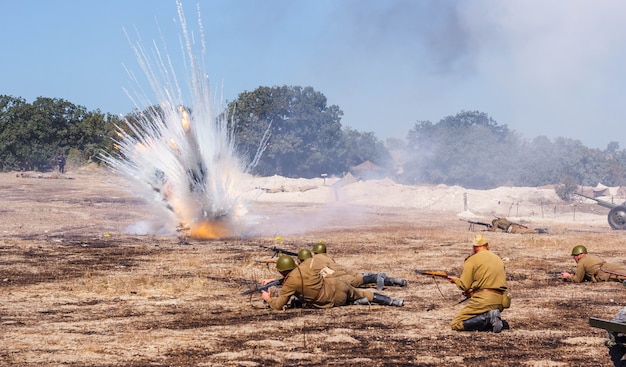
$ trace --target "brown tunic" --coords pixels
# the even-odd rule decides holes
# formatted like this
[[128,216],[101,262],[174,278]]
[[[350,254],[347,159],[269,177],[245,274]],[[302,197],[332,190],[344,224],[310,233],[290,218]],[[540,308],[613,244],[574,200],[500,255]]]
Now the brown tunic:
[[359,287],[363,285],[363,275],[338,264],[331,258],[324,254],[317,254],[310,258],[305,260],[302,264],[306,264],[310,268],[322,274],[323,277],[337,278],[343,280],[354,287]]
[[[506,293],[507,289],[506,276],[504,264],[499,256],[487,250],[481,250],[471,256],[465,261],[461,276],[455,280],[455,284],[464,292],[470,289],[473,289],[473,294],[467,305],[456,315],[451,324],[452,330],[464,330],[463,325],[463,321],[491,310],[497,309],[502,311],[506,302],[505,297],[509,298]],[[480,291],[486,289],[486,291]]]
[[586,254],[580,258],[578,262],[575,274],[567,280],[578,283],[588,280],[593,282],[602,281],[621,281],[626,279],[626,265],[618,264],[605,263],[603,259],[596,255],[590,254]]
[[527,228],[527,227],[517,223],[514,223],[505,218],[497,218],[492,221],[492,231],[496,231],[501,230],[505,232],[512,233],[520,234],[531,233],[535,233],[534,229]]
[[270,307],[275,310],[280,310],[285,306],[292,295],[297,297],[301,300],[303,304],[318,308],[327,308],[345,305],[357,299],[367,297],[370,302],[373,298],[373,293],[371,290],[357,289],[345,282],[337,278],[325,278],[320,275],[319,272],[306,266],[307,261],[312,259],[307,259],[293,270],[285,277],[279,297],[273,297],[268,300]]

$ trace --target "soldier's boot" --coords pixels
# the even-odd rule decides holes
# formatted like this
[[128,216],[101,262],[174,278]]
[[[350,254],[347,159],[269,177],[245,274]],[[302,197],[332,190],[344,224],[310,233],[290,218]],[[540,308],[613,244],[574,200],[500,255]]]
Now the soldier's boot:
[[487,313],[490,323],[492,327],[492,332],[497,333],[501,332],[501,331],[503,327],[503,323],[501,319],[501,315],[500,311],[496,309],[497,310],[492,310]]
[[393,306],[402,307],[404,302],[403,299],[395,299],[388,296],[377,293],[374,293],[372,303],[383,305],[388,305]]
[[463,329],[467,331],[475,331],[473,330],[482,331],[486,331],[490,325],[490,321],[487,316],[488,312],[480,314],[462,322],[463,324]]
[[377,280],[378,274],[372,273],[364,273],[363,276],[363,284],[373,284],[377,282]]
[[357,299],[354,301],[353,302],[354,305],[369,305],[370,303],[367,297],[364,297]]
[[385,284],[386,274],[384,273],[367,273],[363,274],[363,284],[376,284],[376,288],[379,290],[383,289]]
[[386,277],[384,281],[384,285],[387,286],[397,286],[404,287],[407,285],[407,281],[406,279],[394,278],[388,278]]
[[377,275],[376,284],[376,288],[377,290],[381,290],[384,289],[385,284],[386,274],[384,273],[378,273]]

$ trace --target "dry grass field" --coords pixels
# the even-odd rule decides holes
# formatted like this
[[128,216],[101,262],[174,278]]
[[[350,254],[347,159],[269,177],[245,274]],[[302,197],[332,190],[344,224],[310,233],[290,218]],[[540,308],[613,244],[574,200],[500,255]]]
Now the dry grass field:
[[[550,225],[551,234],[526,234],[486,233],[493,250],[505,260],[513,302],[502,314],[511,327],[501,333],[453,332],[449,326],[463,296],[447,281],[414,274],[415,268],[460,272],[474,233],[452,213],[361,207],[359,220],[344,226],[340,214],[327,229],[285,236],[278,242],[275,236],[206,241],[169,237],[127,235],[122,229],[144,218],[150,207],[120,189],[124,182],[102,170],[86,168],[68,173],[73,179],[24,178],[12,173],[0,174],[0,366],[405,366],[610,366],[603,330],[588,326],[589,317],[612,318],[626,303],[626,290],[620,283],[568,284],[553,278],[546,271],[571,269],[575,265],[568,252],[578,243],[611,262],[624,261],[625,232],[611,231],[607,224],[591,226],[581,222]],[[294,251],[323,239],[336,261],[358,270],[386,273],[409,280],[407,288],[388,287],[383,293],[406,300],[403,308],[379,306],[347,306],[327,310],[293,309],[277,312],[264,308],[259,295],[241,296],[255,281],[279,275],[269,266],[255,262],[273,255],[258,245],[278,245]],[[301,215],[321,209],[315,204],[264,204],[255,208],[256,212]]]

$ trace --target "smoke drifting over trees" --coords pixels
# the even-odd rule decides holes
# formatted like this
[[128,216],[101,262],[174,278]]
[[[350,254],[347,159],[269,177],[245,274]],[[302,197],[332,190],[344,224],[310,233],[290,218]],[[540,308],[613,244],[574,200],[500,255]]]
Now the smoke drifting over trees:
[[[244,92],[227,107],[239,151],[254,154],[268,126],[270,137],[263,155],[252,173],[263,176],[280,175],[287,177],[317,178],[322,174],[341,176],[360,163],[369,161],[382,168],[382,174],[404,184],[443,184],[482,189],[504,186],[537,186],[567,182],[582,185],[595,185],[599,183],[611,186],[626,186],[626,151],[616,142],[610,142],[605,150],[587,148],[580,141],[562,137],[551,140],[543,135],[527,141],[506,125],[499,124],[483,111],[464,111],[442,118],[439,122],[419,121],[407,132],[406,139],[388,139],[386,145],[371,132],[363,132],[341,125],[342,110],[336,105],[328,106],[326,96],[310,87],[284,86],[280,87],[260,87],[251,92]],[[99,152],[113,150],[114,126],[122,123],[120,118],[97,111],[89,111],[64,100],[39,97],[33,104],[16,97],[0,96],[0,170],[46,170],[54,168],[53,158],[60,153],[67,155],[78,164],[97,157]],[[140,111],[132,111],[126,118],[131,118]]]
[[518,133],[510,129],[505,125],[500,125],[485,113],[463,111],[453,116],[449,116],[434,124],[429,121],[418,122],[408,133],[407,162],[404,167],[404,174],[398,179],[405,183],[442,183],[450,185],[459,185],[470,188],[484,189],[500,186],[537,186],[559,183],[572,179],[580,185],[594,185],[601,183],[611,186],[617,186],[626,184],[626,152],[619,149],[619,145],[613,141],[605,151],[587,148],[579,141],[560,137],[552,141],[545,137],[538,137],[530,141],[523,140]]

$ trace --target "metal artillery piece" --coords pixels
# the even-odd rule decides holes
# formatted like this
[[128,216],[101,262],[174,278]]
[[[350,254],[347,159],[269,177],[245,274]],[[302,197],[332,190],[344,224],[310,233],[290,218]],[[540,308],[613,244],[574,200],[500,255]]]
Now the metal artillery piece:
[[587,196],[579,193],[574,194],[594,201],[599,205],[606,208],[609,208],[610,210],[608,214],[608,222],[611,228],[615,230],[626,230],[626,202],[622,203],[621,205],[615,204],[602,200]]
[[604,329],[607,333],[607,339],[605,340],[605,344],[609,349],[609,355],[613,363],[614,367],[626,367],[626,307],[620,310],[612,320],[607,320],[593,317],[589,318],[589,325],[593,327]]

